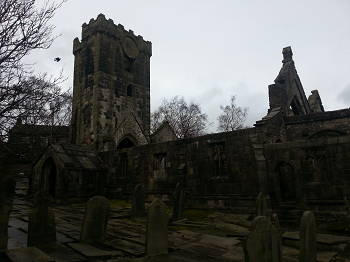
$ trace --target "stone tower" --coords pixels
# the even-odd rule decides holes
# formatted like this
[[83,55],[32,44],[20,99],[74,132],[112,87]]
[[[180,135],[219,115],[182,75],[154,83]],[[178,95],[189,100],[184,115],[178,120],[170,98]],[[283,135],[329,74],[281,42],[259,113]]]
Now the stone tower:
[[73,48],[73,53],[75,57],[72,118],[71,127],[71,142],[75,144],[92,144],[97,150],[102,151],[149,143],[150,123],[150,58],[152,54],[151,42],[143,40],[142,36],[135,36],[131,30],[126,31],[122,25],[115,25],[111,19],[107,20],[101,13],[96,19],[91,19],[89,24],[83,23],[82,28],[82,37],[80,42],[78,38],[74,39]]

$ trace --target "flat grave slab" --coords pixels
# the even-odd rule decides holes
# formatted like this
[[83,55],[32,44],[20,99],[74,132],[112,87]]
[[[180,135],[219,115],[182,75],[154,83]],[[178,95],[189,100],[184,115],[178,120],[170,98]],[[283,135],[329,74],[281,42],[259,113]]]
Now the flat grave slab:
[[111,256],[109,252],[94,247],[88,244],[78,243],[68,243],[68,247],[69,246],[76,251],[84,256],[88,258],[108,258]]
[[120,239],[114,239],[110,241],[104,241],[102,244],[108,247],[113,248],[117,250],[123,251],[130,254],[137,256],[140,256],[144,254],[145,252],[145,247],[142,245],[141,245],[124,240]]
[[8,240],[7,248],[10,250],[11,249],[16,249],[24,247],[25,246],[23,246],[14,238],[10,237]]
[[28,223],[18,219],[10,219],[9,221],[9,225],[12,227],[19,229],[20,228],[28,228]]
[[[121,258],[117,259],[108,260],[108,262],[128,262],[132,261],[137,262],[179,262],[183,261],[188,262],[224,262],[228,261],[228,260],[217,258],[210,257],[199,254],[186,251],[182,250],[178,252],[172,253],[155,256],[138,258],[136,259]],[[242,260],[229,260],[231,261],[238,262],[242,262]]]
[[67,243],[74,242],[74,239],[68,237],[64,234],[57,232],[56,231],[56,236],[58,244],[59,243]]
[[62,244],[58,243],[50,243],[50,244],[38,246],[39,249],[51,257],[57,262],[63,262],[78,261],[82,261],[87,260],[83,256],[71,249]]
[[9,250],[9,256],[10,261],[17,262],[54,262],[55,260],[37,248],[32,246],[33,247],[28,247],[24,248]]
[[234,235],[240,236],[244,236],[248,231],[249,230],[245,227],[244,227],[237,225],[229,223],[222,222],[218,222],[217,224],[216,222],[216,228],[219,229],[228,231],[232,233],[234,233]]
[[[343,252],[349,249],[350,245],[350,237],[341,236],[326,234],[317,234],[316,241],[317,239],[317,250],[320,251],[332,251]],[[282,235],[283,239],[283,243],[284,245],[293,247],[298,248],[299,246],[299,231],[288,232],[288,231]]]

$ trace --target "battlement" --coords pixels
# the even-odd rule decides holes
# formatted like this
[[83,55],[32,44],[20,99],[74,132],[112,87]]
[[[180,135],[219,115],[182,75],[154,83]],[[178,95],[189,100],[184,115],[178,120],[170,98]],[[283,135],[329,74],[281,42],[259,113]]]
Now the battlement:
[[152,56],[152,43],[149,41],[145,41],[141,35],[136,36],[132,30],[125,30],[124,26],[120,24],[116,25],[112,19],[107,20],[104,14],[99,14],[95,20],[94,18],[90,19],[89,23],[84,23],[82,26],[82,33],[81,42],[77,37],[74,41],[74,52],[78,50],[81,43],[87,41],[92,36],[98,34],[103,34],[120,42],[126,37],[133,39],[137,46],[140,52],[144,52]]

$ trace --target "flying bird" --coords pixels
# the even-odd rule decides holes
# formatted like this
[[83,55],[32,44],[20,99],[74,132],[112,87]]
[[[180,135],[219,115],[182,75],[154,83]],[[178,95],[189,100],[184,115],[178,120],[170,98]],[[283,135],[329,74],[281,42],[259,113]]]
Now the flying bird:
[[54,60],[54,61],[59,62],[61,59],[62,58],[56,57]]

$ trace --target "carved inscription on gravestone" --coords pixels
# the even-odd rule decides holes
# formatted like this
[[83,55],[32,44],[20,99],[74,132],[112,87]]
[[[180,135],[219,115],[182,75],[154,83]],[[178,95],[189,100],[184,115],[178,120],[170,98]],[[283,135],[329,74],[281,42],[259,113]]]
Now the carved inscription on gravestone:
[[146,256],[155,256],[160,254],[164,254],[168,253],[168,239],[167,218],[166,207],[165,203],[160,200],[161,199],[156,198],[151,204],[148,209],[146,231]]
[[131,217],[134,219],[142,218],[145,217],[145,191],[144,187],[140,184],[139,184],[134,188],[132,198],[132,212]]
[[107,226],[110,207],[108,200],[102,196],[95,196],[88,201],[85,211],[83,223],[81,231],[80,240],[81,243],[92,244],[100,243],[104,240]]
[[305,211],[302,216],[300,224],[299,243],[299,261],[302,262],[316,262],[317,245],[316,236],[316,224],[315,217],[312,211]]
[[174,193],[173,207],[172,222],[180,221],[184,219],[185,219],[185,204],[184,193],[183,189],[180,184],[181,183],[177,183]]
[[0,182],[0,249],[7,249],[8,237],[8,228],[9,216],[12,209],[13,200],[14,196],[16,182],[12,176],[5,176],[3,180],[1,181]]
[[270,231],[271,223],[270,219],[264,216],[258,216],[253,220],[250,233],[249,231],[242,240],[242,243],[245,255],[245,261],[254,262],[271,262],[272,260],[271,252],[272,248],[271,232]]
[[31,246],[50,243],[51,242],[56,242],[56,232],[55,215],[49,206],[52,200],[52,198],[48,192],[42,189],[34,195],[33,200],[35,206],[33,210],[29,216],[28,229],[28,233],[27,246]]

